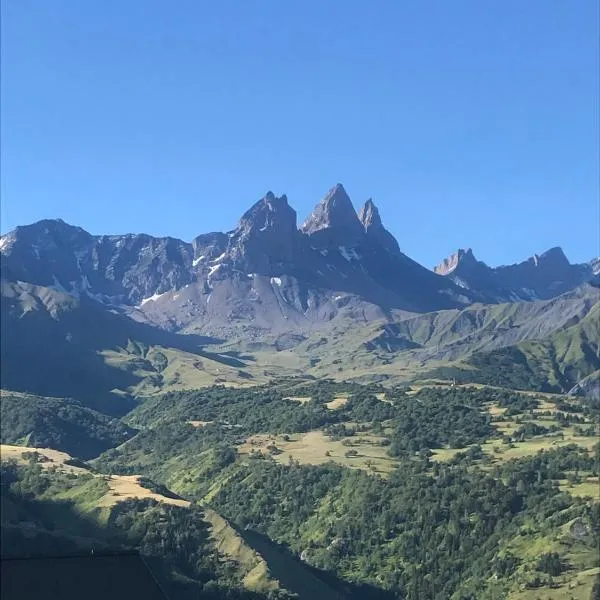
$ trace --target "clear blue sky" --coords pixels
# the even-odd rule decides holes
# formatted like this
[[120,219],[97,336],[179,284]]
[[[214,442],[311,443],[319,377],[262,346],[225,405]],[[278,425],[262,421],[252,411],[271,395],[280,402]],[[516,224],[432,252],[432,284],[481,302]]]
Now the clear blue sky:
[[101,0],[7,0],[2,3],[2,217],[1,232],[39,219],[58,217],[96,233],[144,232],[190,239],[201,232],[232,229],[242,212],[269,190],[287,194],[301,221],[332,184],[343,182],[357,208],[371,195],[404,252],[430,267],[457,247],[472,246],[477,257],[493,265],[513,262],[554,245],[562,245],[572,261],[584,261],[598,253],[598,2],[594,0],[217,0]]

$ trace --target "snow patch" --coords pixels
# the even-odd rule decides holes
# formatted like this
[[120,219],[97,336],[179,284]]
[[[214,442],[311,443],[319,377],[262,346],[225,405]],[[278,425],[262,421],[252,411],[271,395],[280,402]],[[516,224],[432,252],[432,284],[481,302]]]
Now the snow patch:
[[272,285],[274,284],[280,287],[281,287],[282,283],[281,279],[278,277],[271,277],[270,281]]
[[0,251],[5,249],[8,245],[10,241],[10,240],[8,236],[4,236],[0,237]]
[[159,294],[155,294],[150,297],[142,299],[142,300],[139,306],[143,306],[149,302],[154,302],[160,298],[168,293],[169,292],[164,292],[166,293]]
[[221,264],[216,264],[218,265],[211,266],[208,274],[208,278],[209,278],[217,272],[223,265]]
[[339,246],[338,249],[343,258],[349,262],[353,259],[358,260],[360,259],[360,257],[357,253],[354,248],[348,248],[344,246]]
[[453,280],[456,285],[464,289],[469,289],[469,287],[467,283],[463,280],[457,277],[453,279]]
[[194,262],[192,263],[193,267],[196,267],[205,257],[205,255],[202,255],[192,261]]
[[210,262],[214,264],[219,263],[226,257],[226,252],[223,253],[215,259],[211,261]]
[[210,302],[212,295],[213,294],[209,294],[207,298],[206,304],[208,305]]
[[338,301],[345,297],[341,295],[339,295],[334,297],[334,300],[337,301]]
[[321,255],[325,257],[328,256],[328,250],[324,249],[323,249],[319,251]]

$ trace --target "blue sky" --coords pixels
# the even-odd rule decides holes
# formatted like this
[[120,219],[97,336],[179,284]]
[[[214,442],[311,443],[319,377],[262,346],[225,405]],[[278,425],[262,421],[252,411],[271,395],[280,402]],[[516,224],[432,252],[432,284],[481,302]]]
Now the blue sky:
[[374,0],[370,2],[344,0],[218,0],[104,0],[100,2],[21,0],[2,3],[1,231],[43,218],[59,217],[97,233],[144,232],[190,239],[201,232],[232,229],[241,214],[268,190],[287,194],[301,222],[327,190],[340,180],[357,206],[372,196],[404,252],[430,267],[457,247],[472,246],[477,257],[493,265],[513,262],[554,245],[562,245],[571,261],[585,261],[598,253],[599,152],[598,147],[598,3],[594,0]]

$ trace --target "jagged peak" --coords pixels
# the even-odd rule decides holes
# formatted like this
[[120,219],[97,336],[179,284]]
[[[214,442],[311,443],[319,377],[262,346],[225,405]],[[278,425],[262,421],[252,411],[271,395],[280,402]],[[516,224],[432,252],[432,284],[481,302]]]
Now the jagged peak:
[[447,275],[455,271],[459,264],[474,264],[479,262],[475,257],[471,248],[459,248],[459,249],[441,262],[433,269],[436,274],[443,275]]
[[296,213],[294,209],[289,206],[286,194],[278,197],[272,192],[268,191],[265,196],[253,205],[241,218],[237,231],[259,231],[261,232],[281,228],[285,230],[296,230]]
[[390,252],[396,254],[400,253],[400,249],[397,241],[394,237],[383,225],[379,210],[371,198],[369,198],[360,210],[358,217],[368,238],[381,246]]
[[571,265],[569,261],[561,247],[556,246],[548,249],[540,254],[535,254],[527,259],[524,263],[529,263],[537,267],[544,265],[548,265],[559,266],[557,265],[567,266]]
[[539,260],[550,261],[556,263],[563,263],[569,265],[571,264],[561,247],[557,246],[549,249],[544,252],[539,256]]
[[378,209],[371,198],[369,198],[358,213],[358,217],[364,228],[367,230],[372,227],[383,227],[381,217]]
[[324,197],[316,206],[311,214],[303,224],[301,228],[303,232],[310,235],[316,232],[326,229],[331,229],[344,230],[350,237],[360,235],[363,229],[352,203],[342,184],[338,183],[332,188],[328,192]]

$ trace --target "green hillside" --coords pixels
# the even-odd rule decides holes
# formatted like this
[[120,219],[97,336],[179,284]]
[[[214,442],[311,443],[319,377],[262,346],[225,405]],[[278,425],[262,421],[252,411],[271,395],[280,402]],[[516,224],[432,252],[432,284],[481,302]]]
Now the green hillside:
[[[200,390],[173,392],[144,399],[125,419],[138,430],[132,438],[106,451],[87,465],[50,450],[4,447],[3,509],[6,548],[25,550],[33,539],[50,552],[90,546],[138,548],[155,561],[174,598],[190,598],[200,590],[226,597],[285,597],[284,587],[304,598],[435,600],[569,598],[588,600],[597,575],[596,550],[600,528],[598,412],[592,400],[517,392],[499,388],[432,386],[388,389],[342,382],[289,379],[244,390],[217,386]],[[82,437],[98,423],[82,421]],[[20,524],[25,521],[33,527],[34,539]],[[68,422],[56,421],[55,426],[69,432]]]
[[3,391],[0,397],[0,439],[2,444],[12,444],[61,450],[83,459],[91,458],[106,450],[122,443],[134,435],[135,431],[120,421],[83,406],[80,402],[71,399],[42,397],[14,392]]
[[[94,460],[95,467],[108,473],[144,472],[184,496],[209,505],[247,534],[248,543],[275,542],[313,567],[371,591],[388,591],[393,598],[447,600],[558,597],[572,589],[575,599],[589,600],[597,571],[595,555],[600,527],[596,409],[592,403],[559,396],[539,396],[492,388],[434,387],[380,393],[380,388],[302,383],[294,385],[299,394],[288,400],[289,384],[239,391],[222,388],[168,394],[145,401],[129,417],[142,429],[134,439]],[[377,459],[366,459],[378,447],[394,461],[385,470]],[[324,404],[333,396],[347,395],[346,401],[329,410]],[[300,442],[309,434],[313,445],[306,447]]]
[[[305,376],[371,383],[377,381],[390,385],[413,381],[439,368],[446,379],[450,368],[478,368],[481,373],[459,373],[461,380],[481,381],[531,389],[562,389],[589,373],[594,363],[594,324],[598,308],[589,313],[597,299],[597,290],[588,285],[550,301],[496,305],[474,305],[462,310],[449,310],[419,315],[392,312],[387,320],[361,323],[343,316],[301,335],[276,335],[259,340],[245,339],[241,329],[237,339],[225,340],[173,333],[134,320],[85,296],[75,297],[50,288],[3,281],[2,288],[3,331],[2,336],[2,383],[4,388],[42,396],[71,397],[100,412],[120,417],[133,407],[133,398],[165,392],[195,389],[217,383],[240,387],[261,384],[283,376]],[[495,371],[504,364],[517,367],[507,380]]]
[[216,340],[196,335],[179,335],[138,322],[83,296],[76,298],[62,292],[21,282],[13,283],[2,281],[2,312],[3,318],[1,358],[1,376],[3,388],[37,395],[76,398],[88,406],[111,415],[122,415],[132,407],[131,397],[136,394],[139,386],[150,392],[177,386],[182,377],[187,387],[199,387],[213,382],[223,375],[231,381],[245,382],[243,371],[246,363],[238,359],[206,350]]
[[538,389],[550,391],[568,391],[580,381],[600,368],[600,303],[597,303],[581,321],[574,325],[558,331],[540,340],[529,340],[508,348],[473,355],[468,361],[479,370],[474,376],[476,380],[496,385],[526,389]]
[[[261,580],[254,580],[255,591],[248,589],[240,578],[245,567],[217,550],[223,531],[213,532],[211,523],[200,506],[171,506],[167,497],[162,500],[122,497],[115,504],[107,506],[104,502],[112,481],[90,471],[81,470],[48,469],[47,459],[41,454],[18,464],[2,459],[2,556],[52,556],[88,554],[93,550],[99,554],[113,554],[136,548],[145,556],[161,586],[171,597],[191,600],[195,598],[242,600],[284,599],[289,597],[265,571]],[[260,563],[260,558],[249,550],[245,561]]]

